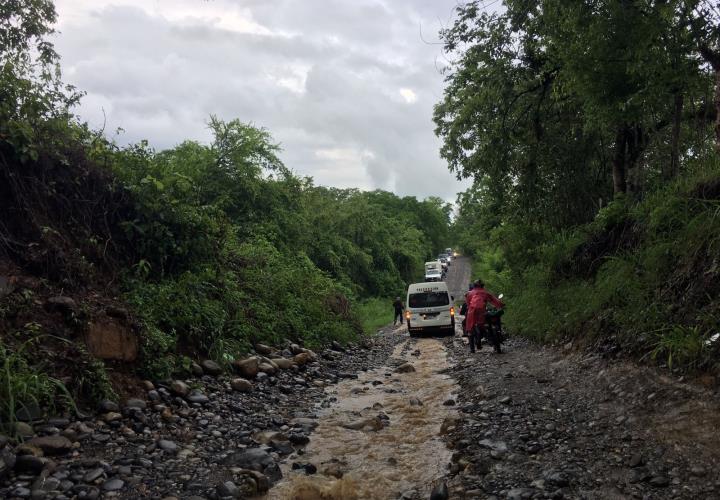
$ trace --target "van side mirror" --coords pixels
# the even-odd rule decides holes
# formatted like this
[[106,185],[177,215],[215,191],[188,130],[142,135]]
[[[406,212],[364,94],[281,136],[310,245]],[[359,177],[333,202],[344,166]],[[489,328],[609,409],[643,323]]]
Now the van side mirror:
[[454,301],[455,299],[455,297],[451,295],[451,300]]

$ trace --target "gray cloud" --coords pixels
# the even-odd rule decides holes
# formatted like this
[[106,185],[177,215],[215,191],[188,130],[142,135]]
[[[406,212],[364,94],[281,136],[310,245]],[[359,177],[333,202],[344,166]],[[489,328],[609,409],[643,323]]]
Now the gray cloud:
[[433,133],[432,107],[442,94],[442,76],[436,71],[436,59],[441,58],[440,46],[425,43],[420,36],[421,25],[425,38],[436,39],[437,30],[448,21],[456,1],[410,0],[274,0],[216,0],[208,3],[195,0],[57,0],[60,23],[56,45],[63,58],[64,78],[87,92],[79,114],[96,127],[107,119],[106,132],[122,126],[121,143],[148,139],[157,148],[171,147],[184,139],[209,140],[206,122],[211,113],[226,119],[236,118],[268,128],[283,148],[282,160],[299,174],[313,176],[318,184],[369,189],[389,189],[401,195],[438,196],[450,200],[467,185],[456,181],[438,156],[439,142]]

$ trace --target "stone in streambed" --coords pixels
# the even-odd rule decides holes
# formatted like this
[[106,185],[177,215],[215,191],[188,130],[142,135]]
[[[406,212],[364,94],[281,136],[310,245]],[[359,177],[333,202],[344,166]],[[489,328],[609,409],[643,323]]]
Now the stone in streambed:
[[255,347],[255,351],[259,354],[264,356],[268,356],[273,353],[274,350],[271,347],[264,344],[258,343]]
[[302,352],[296,355],[295,355],[293,359],[295,363],[301,366],[306,365],[309,361],[310,363],[311,358],[310,354],[306,352]]
[[189,393],[190,389],[187,384],[179,380],[175,380],[171,382],[170,388],[171,392],[176,395],[181,397],[185,397]]
[[413,365],[409,363],[404,363],[396,368],[395,371],[397,373],[411,373],[416,371]]
[[433,489],[430,496],[430,500],[448,500],[449,494],[447,486],[445,482],[436,485]]
[[233,390],[239,392],[250,392],[253,388],[253,384],[247,380],[243,378],[236,378],[231,380],[230,384]]
[[349,423],[344,424],[343,427],[353,430],[376,431],[382,429],[384,425],[381,419],[377,417],[366,418],[357,420]]
[[64,436],[56,435],[46,436],[33,438],[26,443],[29,445],[34,446],[42,450],[44,454],[50,456],[63,455],[72,450],[73,443]]
[[205,360],[200,364],[205,374],[213,376],[217,376],[222,374],[222,368],[219,364],[214,361],[210,360]]
[[252,357],[242,360],[237,360],[233,362],[233,366],[237,373],[243,377],[249,379],[255,378],[259,371],[259,361],[256,357]]

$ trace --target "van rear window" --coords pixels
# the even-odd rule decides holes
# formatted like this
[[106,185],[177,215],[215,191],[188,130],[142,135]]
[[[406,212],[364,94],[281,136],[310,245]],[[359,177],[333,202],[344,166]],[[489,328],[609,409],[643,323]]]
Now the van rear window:
[[420,293],[414,293],[410,294],[408,304],[409,308],[414,308],[435,307],[449,305],[449,296],[447,292],[424,292]]

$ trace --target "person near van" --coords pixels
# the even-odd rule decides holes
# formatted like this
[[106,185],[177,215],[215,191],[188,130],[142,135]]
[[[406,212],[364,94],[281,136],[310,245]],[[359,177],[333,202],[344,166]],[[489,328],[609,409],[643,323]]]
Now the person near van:
[[488,302],[498,309],[504,308],[504,303],[496,297],[484,289],[484,283],[479,279],[474,282],[474,288],[468,294],[466,300],[468,304],[468,313],[466,317],[466,326],[469,336],[470,349],[473,354],[476,350],[480,348],[480,340],[485,328],[485,324],[486,306]]
[[395,301],[393,302],[394,314],[393,327],[397,324],[403,324],[403,312],[405,308],[403,303],[400,297],[396,297]]
[[466,327],[466,322],[468,311],[468,296],[469,292],[473,290],[475,284],[471,283],[469,286],[468,292],[465,293],[464,297],[465,299],[460,309],[459,314],[463,316],[462,325],[462,336],[467,337],[468,335]]

